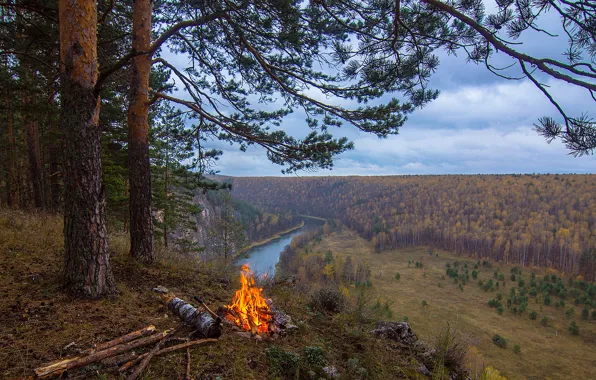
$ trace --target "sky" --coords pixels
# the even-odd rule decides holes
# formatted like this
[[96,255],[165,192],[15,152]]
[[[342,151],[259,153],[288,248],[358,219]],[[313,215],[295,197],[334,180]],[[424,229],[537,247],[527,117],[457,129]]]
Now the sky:
[[[575,173],[596,173],[596,156],[573,157],[559,140],[548,143],[531,128],[541,116],[559,116],[546,97],[528,80],[510,81],[499,78],[482,66],[464,62],[464,57],[453,57],[441,52],[439,67],[429,85],[441,91],[438,99],[411,114],[399,134],[382,139],[346,126],[332,132],[336,137],[345,136],[354,142],[355,148],[338,157],[332,170],[322,170],[295,173],[291,176],[441,174]],[[244,153],[238,147],[212,140],[210,148],[220,149],[224,152],[215,169],[222,175],[239,176],[281,176],[282,167],[268,162],[263,148],[251,147]],[[576,116],[596,108],[588,92],[553,80],[547,80],[551,91],[570,114]],[[562,59],[561,52],[565,50],[566,40],[530,32],[516,49],[536,55]],[[296,136],[305,135],[309,130],[299,113],[288,116],[281,128]],[[495,57],[495,62],[505,64],[511,62],[502,54]],[[555,26],[558,20],[548,15],[543,22]]]

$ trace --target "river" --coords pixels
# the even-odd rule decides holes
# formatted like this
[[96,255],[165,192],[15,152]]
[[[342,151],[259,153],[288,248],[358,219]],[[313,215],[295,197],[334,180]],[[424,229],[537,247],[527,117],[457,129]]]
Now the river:
[[304,226],[298,229],[283,235],[278,238],[259,246],[254,247],[241,255],[240,258],[234,263],[237,265],[249,264],[250,268],[258,275],[261,275],[265,273],[269,276],[273,276],[275,273],[275,267],[284,248],[291,242],[292,238],[304,232],[309,229],[321,226],[323,222],[314,219],[304,218]]

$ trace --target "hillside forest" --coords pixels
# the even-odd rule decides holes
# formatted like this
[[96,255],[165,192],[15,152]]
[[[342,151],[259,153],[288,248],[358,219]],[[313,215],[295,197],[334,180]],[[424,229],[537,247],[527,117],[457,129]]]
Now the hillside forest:
[[233,194],[238,198],[275,211],[284,210],[327,218],[337,219],[372,243],[377,251],[424,245],[431,245],[451,252],[524,266],[552,268],[570,275],[581,275],[585,280],[595,281],[596,271],[596,175],[484,175],[480,176],[409,176],[369,177],[239,178],[233,179]]

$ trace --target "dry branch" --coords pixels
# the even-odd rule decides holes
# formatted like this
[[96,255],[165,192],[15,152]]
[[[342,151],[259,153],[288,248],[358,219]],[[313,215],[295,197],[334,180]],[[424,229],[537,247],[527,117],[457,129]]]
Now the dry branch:
[[[190,341],[185,343],[169,347],[156,352],[154,356],[157,356],[170,353],[179,350],[192,347],[210,343],[215,343],[219,340],[209,338],[211,339],[203,339],[194,341]],[[145,353],[140,355],[136,358],[128,362],[122,366],[119,370],[119,372],[124,372],[146,357],[149,353]]]
[[149,334],[155,332],[155,326],[151,325],[142,329],[129,333],[125,335],[104,343],[99,344],[92,348],[87,350],[82,353],[84,355],[89,354],[93,352],[101,351],[120,344],[125,343]]
[[159,342],[147,355],[143,360],[139,366],[133,372],[128,378],[127,380],[135,380],[140,374],[148,364],[151,359],[163,346],[168,340],[170,338],[178,332],[184,325],[184,321],[175,329],[170,332],[162,338]]
[[85,366],[90,364],[137,348],[146,346],[157,342],[163,339],[167,333],[167,332],[156,333],[156,334],[127,343],[111,347],[101,351],[94,352],[86,356],[79,356],[55,362],[44,367],[36,368],[34,371],[37,377],[42,378],[48,378],[52,376],[59,375],[68,370]]
[[185,376],[185,380],[190,380],[190,365],[191,361],[190,352],[190,347],[186,347],[186,367]]

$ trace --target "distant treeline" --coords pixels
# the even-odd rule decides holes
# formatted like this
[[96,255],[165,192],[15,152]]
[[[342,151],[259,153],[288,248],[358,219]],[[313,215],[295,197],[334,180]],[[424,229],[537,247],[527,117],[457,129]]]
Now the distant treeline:
[[480,175],[474,176],[455,175],[451,176],[327,177],[289,178],[264,177],[234,178],[233,185],[233,196],[274,212],[289,211],[327,218],[335,218],[373,242],[378,251],[408,246],[431,245],[457,253],[527,266],[551,267],[569,274],[580,274],[587,280],[594,281],[596,276],[596,175]]

